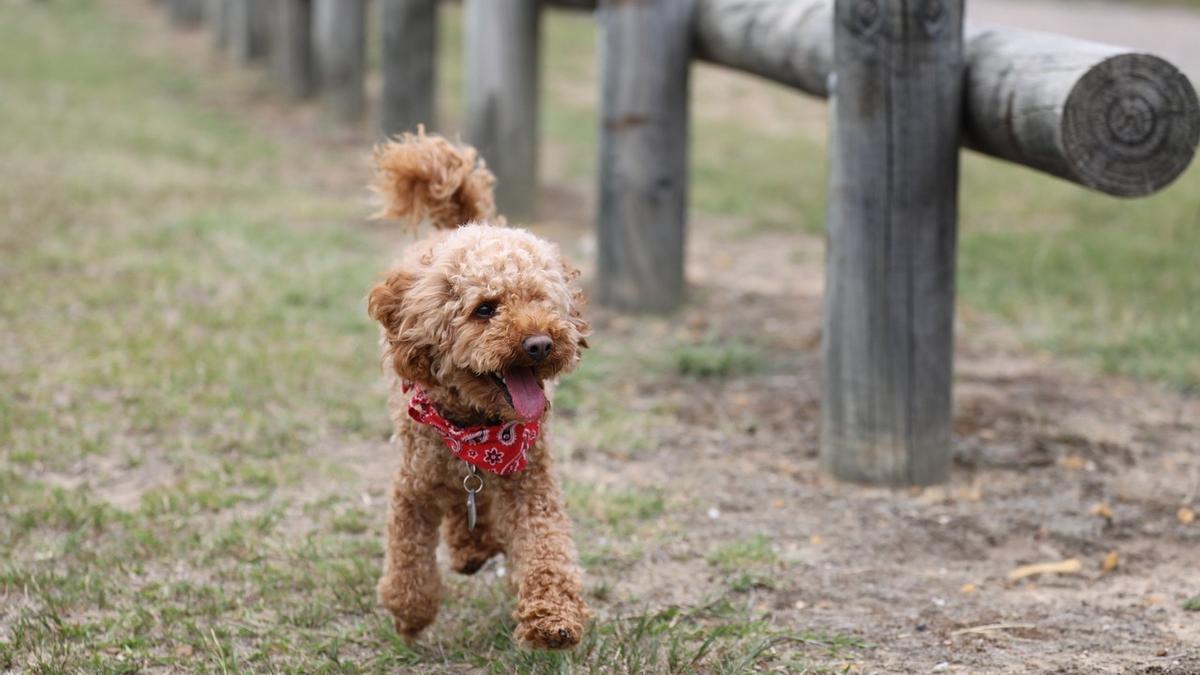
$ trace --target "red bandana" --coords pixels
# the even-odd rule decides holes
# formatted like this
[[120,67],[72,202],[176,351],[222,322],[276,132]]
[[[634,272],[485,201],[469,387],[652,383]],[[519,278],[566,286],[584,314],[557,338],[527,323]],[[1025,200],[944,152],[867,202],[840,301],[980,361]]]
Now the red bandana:
[[422,389],[414,384],[405,383],[403,390],[416,389],[409,403],[408,414],[415,421],[433,427],[441,436],[444,443],[455,456],[474,466],[502,476],[507,476],[525,469],[528,450],[538,438],[540,430],[540,419],[524,423],[512,422],[491,426],[473,426],[462,428],[455,425],[442,416]]

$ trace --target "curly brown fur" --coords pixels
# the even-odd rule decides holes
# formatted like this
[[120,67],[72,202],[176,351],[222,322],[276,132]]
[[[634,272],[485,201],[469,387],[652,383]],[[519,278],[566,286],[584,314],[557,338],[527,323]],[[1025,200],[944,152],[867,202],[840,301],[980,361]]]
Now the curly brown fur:
[[416,134],[405,133],[398,140],[378,145],[374,152],[375,173],[371,187],[383,204],[374,217],[401,219],[414,224],[427,217],[438,228],[452,229],[467,223],[489,221],[502,226],[504,221],[496,217],[493,192],[495,178],[472,147],[454,144],[440,136],[427,136],[422,126]]
[[[393,487],[383,576],[378,587],[380,601],[394,616],[397,630],[409,640],[435,620],[440,600],[440,580],[435,554],[440,530],[450,549],[452,569],[471,574],[498,552],[508,555],[518,596],[516,638],[524,644],[549,650],[577,645],[590,612],[583,601],[575,548],[560,489],[553,475],[545,430],[529,452],[527,470],[507,477],[484,473],[485,485],[478,502],[479,521],[474,533],[465,528],[464,464],[446,449],[436,431],[413,421],[406,413],[409,395],[401,389],[402,379],[419,384],[444,416],[463,426],[519,419],[503,386],[494,376],[514,367],[528,368],[544,386],[576,365],[589,328],[581,313],[584,298],[576,283],[578,273],[565,262],[554,245],[522,230],[469,222],[492,217],[491,175],[476,162],[475,151],[421,133],[376,148],[377,177],[375,188],[384,200],[384,215],[415,221],[428,217],[441,227],[461,226],[439,231],[409,247],[402,259],[369,294],[368,313],[381,324],[384,361],[391,383],[390,411],[403,454]],[[534,362],[520,345],[535,332],[551,337],[552,350],[542,362]],[[474,310],[483,302],[494,303],[498,309],[490,319],[477,317]]]

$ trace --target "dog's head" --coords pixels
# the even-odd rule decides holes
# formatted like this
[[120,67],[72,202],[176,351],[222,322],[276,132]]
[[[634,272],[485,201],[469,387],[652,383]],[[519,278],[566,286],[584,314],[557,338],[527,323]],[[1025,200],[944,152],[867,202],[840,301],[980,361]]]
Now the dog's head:
[[580,314],[585,299],[575,280],[579,273],[567,264],[554,245],[525,231],[486,225],[470,225],[436,235],[410,248],[404,260],[369,294],[369,313],[384,329],[385,359],[400,377],[420,384],[434,400],[496,420],[529,420],[539,418],[546,406],[543,384],[574,367],[586,342],[588,325]]

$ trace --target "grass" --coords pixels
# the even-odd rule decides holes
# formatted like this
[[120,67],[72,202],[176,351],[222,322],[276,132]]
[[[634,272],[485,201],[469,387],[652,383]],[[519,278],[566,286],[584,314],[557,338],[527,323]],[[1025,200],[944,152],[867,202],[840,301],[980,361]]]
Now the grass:
[[760,351],[749,345],[736,343],[730,344],[711,342],[680,345],[669,350],[665,356],[670,360],[674,371],[681,375],[702,378],[720,378],[750,375],[762,370],[764,358]]
[[[743,672],[756,669],[800,672],[869,647],[854,637],[789,631],[743,602],[749,592],[769,587],[776,556],[765,536],[716,543],[707,561],[729,581],[716,598],[689,606],[639,607],[621,604],[613,582],[670,525],[672,495],[632,486],[609,490],[570,479],[565,485],[599,617],[582,647],[570,654],[534,654],[512,645],[511,601],[494,578],[448,579],[443,614],[428,639],[411,648],[398,640],[372,593],[381,554],[383,494],[350,488],[391,465],[375,455],[390,430],[382,405],[384,393],[362,298],[393,244],[359,224],[367,207],[336,179],[304,173],[312,165],[352,166],[357,154],[265,132],[212,94],[229,83],[200,81],[161,57],[139,52],[144,28],[118,20],[95,1],[7,4],[0,27],[0,282],[0,670],[24,672],[244,671]],[[1031,339],[1114,370],[1191,386],[1197,383],[1196,276],[1185,263],[1197,248],[1198,172],[1154,199],[1118,204],[1024,171],[972,158],[966,163],[962,279],[966,301],[1007,316]],[[789,230],[819,231],[823,216],[823,141],[815,133],[781,133],[709,112],[696,114],[693,203],[696,213],[739,222],[730,237]],[[556,398],[564,454],[598,452],[613,458],[654,450],[655,428],[672,410],[629,405],[641,377],[735,377],[761,367],[764,356],[746,344],[671,345],[660,354],[666,368],[644,368],[653,358],[597,346]],[[564,147],[561,174],[581,181],[590,177],[597,129],[589,101],[594,26],[583,15],[554,13],[547,25],[548,78],[542,131]],[[452,120],[461,109],[457,12],[448,8],[443,26],[442,108]],[[787,111],[800,99],[775,92]]]
[[777,559],[769,538],[761,534],[757,534],[750,537],[721,544],[708,558],[709,562],[723,571],[728,572],[740,571],[748,567],[766,565],[774,563]]
[[[494,578],[448,579],[442,618],[427,639],[411,649],[396,638],[389,619],[375,606],[374,587],[382,554],[382,494],[347,491],[376,466],[357,466],[389,435],[372,327],[363,313],[363,293],[387,261],[390,245],[359,224],[367,206],[334,183],[295,178],[297,168],[318,160],[349,166],[358,156],[314,157],[312,147],[264,132],[211,98],[211,85],[136,50],[144,28],[117,20],[97,2],[10,4],[0,29],[0,77],[6,93],[0,116],[0,393],[0,671],[47,673],[174,669],[203,672],[393,672],[397,670],[523,672],[738,672],[768,664],[798,663],[795,637],[742,607],[635,608],[612,604],[605,580],[592,587],[601,615],[581,647],[569,655],[531,653],[512,644],[511,600]],[[611,542],[584,550],[584,562],[614,568],[631,560],[668,505],[654,490],[602,491],[568,482],[569,502],[586,542]],[[619,410],[620,396],[584,396],[593,387],[607,391],[624,365],[601,350],[563,389],[559,402],[567,431],[580,445],[631,451],[651,443],[645,425],[659,413],[650,409],[611,426],[587,424],[594,410]],[[446,53],[456,53],[457,28],[452,10],[444,25]],[[452,93],[442,103],[452,117],[460,102]]]

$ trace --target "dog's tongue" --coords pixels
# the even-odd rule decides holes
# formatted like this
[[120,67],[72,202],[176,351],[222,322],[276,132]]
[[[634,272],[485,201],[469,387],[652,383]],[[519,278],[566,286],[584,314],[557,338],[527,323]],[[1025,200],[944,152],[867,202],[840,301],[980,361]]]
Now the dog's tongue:
[[521,418],[528,421],[539,418],[544,410],[546,402],[545,395],[538,383],[531,368],[523,367],[514,367],[505,372],[504,381],[512,401],[514,409]]

